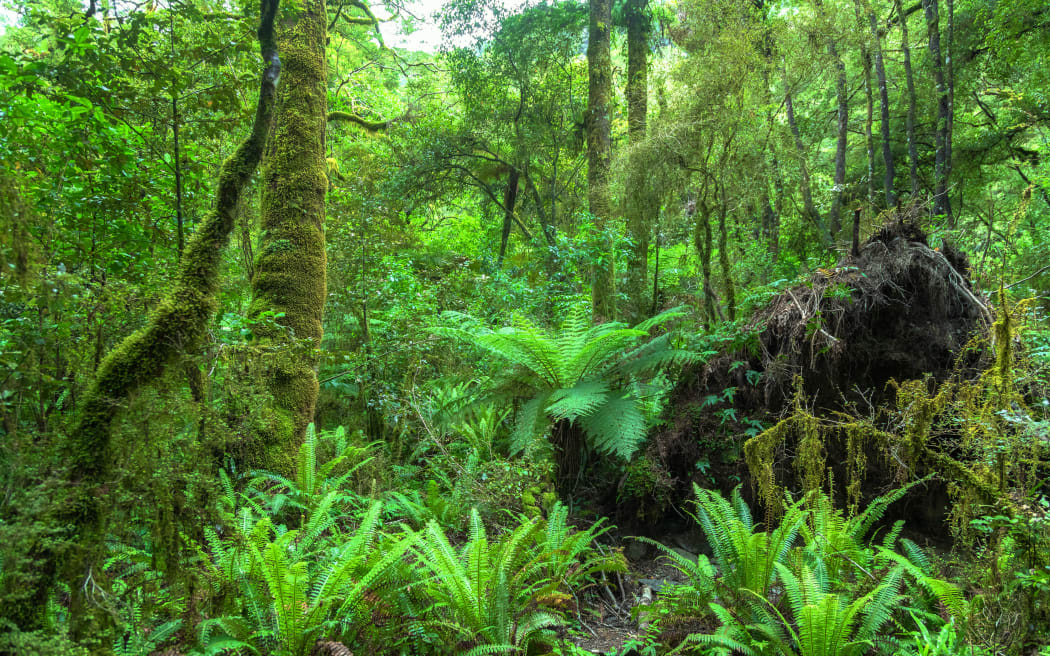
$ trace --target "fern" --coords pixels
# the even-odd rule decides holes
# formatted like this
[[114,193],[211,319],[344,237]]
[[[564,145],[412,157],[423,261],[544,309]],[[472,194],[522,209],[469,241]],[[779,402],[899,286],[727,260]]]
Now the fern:
[[727,500],[715,491],[701,489],[694,484],[697,507],[696,517],[711,546],[721,574],[720,583],[725,587],[728,594],[737,597],[745,590],[765,596],[776,575],[776,565],[785,561],[805,517],[798,502],[789,506],[779,526],[770,533],[755,530],[749,509],[740,494],[738,485]]
[[[375,602],[376,591],[395,590],[401,585],[399,567],[416,540],[412,533],[398,538],[381,533],[382,503],[374,502],[358,520],[356,530],[343,534],[333,508],[339,503],[340,494],[334,490],[321,497],[304,517],[300,529],[286,531],[267,516],[254,520],[244,508],[231,538],[222,538],[214,531],[206,530],[208,553],[204,561],[209,580],[236,590],[235,603],[242,617],[228,616],[198,626],[202,650],[232,648],[241,642],[260,652],[274,651],[295,656],[305,655],[319,636],[333,634],[340,636],[360,630],[366,624],[368,600]],[[393,594],[388,597],[387,605],[397,604]]]
[[543,608],[545,599],[565,597],[595,573],[622,567],[622,562],[600,556],[593,549],[593,540],[608,530],[599,523],[584,531],[574,531],[568,526],[566,506],[556,503],[547,521],[522,518],[518,526],[496,539],[490,538],[476,510],[472,511],[466,543],[458,549],[451,544],[440,525],[432,520],[426,527],[425,536],[417,546],[420,561],[432,576],[427,582],[427,595],[433,600],[422,623],[446,645],[459,644],[464,653],[526,653],[531,645],[551,644],[554,634],[553,629],[564,625],[565,620],[557,610]]
[[[369,463],[374,458],[369,454],[378,442],[359,447],[350,444],[342,427],[331,433],[318,434],[312,423],[307,426],[305,438],[298,451],[296,474],[294,480],[269,471],[252,472],[254,477],[250,485],[256,498],[266,500],[269,514],[281,517],[286,506],[301,513],[315,514],[319,504],[331,494],[337,493],[337,501],[359,509],[365,501],[347,489],[347,484],[357,470]],[[335,451],[334,457],[320,462],[323,442],[327,442]],[[288,517],[289,524],[294,524],[296,517]]]
[[[872,547],[861,542],[889,506],[906,492],[906,487],[878,498],[861,514],[849,519],[820,491],[788,507],[783,522],[769,534],[756,531],[749,511],[736,489],[728,500],[716,492],[697,489],[697,520],[707,536],[721,571],[716,576],[702,557],[695,564],[662,546],[678,567],[690,576],[690,584],[716,599],[708,605],[722,625],[714,634],[690,636],[689,643],[714,648],[715,653],[733,653],[794,656],[863,656],[886,642],[885,627],[905,611],[916,612],[908,603],[909,598],[930,597],[960,618],[964,603],[959,589],[930,575],[929,561],[916,544],[901,539],[904,554],[892,550],[899,538],[901,523],[895,523],[882,540],[883,544]],[[791,548],[798,534],[803,538],[803,546]]]

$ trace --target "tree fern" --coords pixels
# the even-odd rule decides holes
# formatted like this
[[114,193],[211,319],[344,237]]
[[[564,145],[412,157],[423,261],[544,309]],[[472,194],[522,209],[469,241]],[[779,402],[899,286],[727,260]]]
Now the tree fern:
[[[666,367],[683,364],[695,358],[688,350],[672,348],[670,339],[666,334],[650,341],[648,331],[684,314],[677,310],[665,312],[632,328],[614,322],[592,325],[588,307],[581,305],[571,310],[557,331],[549,332],[525,319],[516,319],[512,325],[496,330],[488,329],[471,317],[458,313],[445,313],[449,325],[433,329],[433,333],[474,345],[508,364],[493,390],[523,399],[512,430],[511,446],[514,453],[524,450],[544,435],[570,435],[573,429],[583,430],[586,447],[601,454],[629,458],[644,441],[647,424],[638,392],[638,382]],[[576,446],[555,443],[559,482],[575,481],[571,468],[577,465],[581,454],[565,452]]]

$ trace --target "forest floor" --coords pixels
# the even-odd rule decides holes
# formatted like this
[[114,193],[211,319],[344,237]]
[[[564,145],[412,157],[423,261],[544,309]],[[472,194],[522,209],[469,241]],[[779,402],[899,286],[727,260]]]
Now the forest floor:
[[[622,549],[628,563],[628,572],[608,575],[607,585],[599,584],[580,600],[581,606],[579,617],[581,629],[572,641],[578,646],[596,654],[620,655],[635,653],[627,648],[632,641],[641,641],[645,638],[647,619],[646,608],[671,586],[687,583],[686,576],[670,563],[669,559],[655,548],[625,536],[613,548]],[[661,541],[681,555],[695,560],[700,549],[694,536],[684,535],[667,535]]]

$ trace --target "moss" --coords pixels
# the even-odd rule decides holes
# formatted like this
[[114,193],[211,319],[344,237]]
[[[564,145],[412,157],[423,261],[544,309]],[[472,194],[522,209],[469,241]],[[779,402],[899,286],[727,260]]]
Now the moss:
[[897,404],[903,423],[903,445],[902,462],[914,472],[926,449],[935,418],[945,410],[951,397],[952,387],[951,383],[940,386],[936,395],[930,396],[927,381],[913,380],[899,384],[897,392]]
[[828,466],[826,446],[830,439],[846,445],[846,496],[852,513],[859,507],[862,495],[862,487],[868,463],[867,452],[875,447],[887,454],[898,440],[895,436],[878,429],[869,422],[861,420],[844,421],[817,417],[806,409],[801,380],[796,378],[795,407],[793,413],[762,433],[747,441],[744,446],[745,458],[761,499],[773,519],[779,514],[784,496],[783,486],[777,484],[774,469],[778,450],[784,445],[797,445],[793,466],[802,484],[802,492],[807,493],[822,489],[826,475],[829,492],[833,488],[832,468]]
[[744,446],[745,459],[754,482],[757,486],[759,495],[767,509],[778,507],[783,495],[781,489],[776,485],[773,467],[776,448],[786,440],[790,433],[792,423],[790,417],[779,422],[772,427],[747,441]]
[[252,300],[248,315],[255,318],[266,312],[276,312],[280,326],[287,330],[262,328],[257,334],[267,351],[261,363],[266,388],[272,399],[273,414],[258,426],[256,461],[244,464],[290,475],[294,467],[294,455],[314,415],[318,389],[316,369],[322,334],[321,322],[326,292],[326,263],[324,230],[325,196],[328,191],[328,166],[325,156],[325,133],[327,114],[326,9],[324,0],[308,0],[287,11],[276,36],[283,62],[274,129],[267,147],[261,206],[262,240],[252,279]]

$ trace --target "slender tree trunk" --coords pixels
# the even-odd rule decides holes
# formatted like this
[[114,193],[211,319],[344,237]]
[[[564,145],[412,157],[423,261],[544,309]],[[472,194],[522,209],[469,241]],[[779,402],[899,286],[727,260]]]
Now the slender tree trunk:
[[589,36],[587,51],[589,88],[587,122],[588,144],[588,198],[589,208],[601,233],[601,256],[592,265],[592,308],[596,321],[609,320],[616,318],[615,297],[615,271],[613,245],[611,234],[612,219],[609,192],[611,157],[611,131],[609,111],[611,98],[611,0],[590,0]]
[[[628,231],[633,243],[628,264],[628,291],[632,309],[640,315],[644,307],[652,216],[652,192],[640,164],[636,161],[631,164],[631,172],[624,195]],[[646,133],[648,88],[647,84],[649,21],[646,11],[648,0],[628,0],[626,7],[627,15],[627,39],[628,59],[626,95],[627,99],[629,140],[632,146],[643,140]]]
[[701,290],[705,319],[705,325],[709,327],[716,321],[715,299],[711,281],[711,257],[713,249],[713,241],[710,220],[710,208],[704,203],[697,203],[694,242],[701,260],[702,286]]
[[176,196],[175,201],[177,232],[177,254],[180,259],[184,249],[183,186],[181,171],[180,128],[180,117],[177,94],[173,92],[171,97],[174,161],[175,187]]
[[[952,155],[953,145],[955,80],[954,75],[954,0],[947,0],[948,16],[947,41],[946,74],[948,109],[946,121],[945,150],[945,162],[944,166],[946,209],[951,225],[955,227],[955,218],[949,196],[947,186],[951,178],[953,159]],[[960,212],[962,200],[960,193]]]
[[277,323],[259,322],[255,331],[260,340],[271,347],[260,364],[273,403],[258,420],[257,440],[246,464],[289,475],[293,472],[296,450],[313,418],[318,389],[316,369],[322,334],[322,317],[326,292],[326,262],[324,228],[325,204],[328,185],[325,146],[327,107],[327,73],[325,55],[327,19],[325,0],[301,0],[292,14],[280,22],[277,41],[285,64],[279,86],[274,128],[268,141],[262,186],[261,209],[262,238],[255,268],[249,317],[260,318],[269,311]]
[[795,117],[793,95],[787,78],[786,69],[782,68],[782,75],[785,88],[785,106],[789,128],[793,137],[797,157],[799,161],[801,194],[803,201],[803,211],[805,218],[813,224],[825,246],[830,244],[831,239],[822,217],[816,208],[812,196],[810,174],[803,144]]
[[380,441],[384,439],[384,430],[385,422],[382,414],[379,409],[380,404],[376,402],[373,396],[373,387],[378,379],[376,364],[370,328],[370,320],[368,311],[367,300],[362,298],[360,318],[362,330],[362,345],[365,358],[365,380],[361,387],[361,397],[364,406],[363,410],[366,418],[366,436],[371,441]]
[[[775,264],[778,260],[779,254],[779,230],[783,207],[784,187],[779,160],[774,150],[770,148],[771,154],[769,175],[772,179],[774,190],[773,204],[770,208],[768,196],[768,181],[763,188],[763,196],[765,200],[763,215],[767,225],[766,234],[768,242],[768,249]],[[767,106],[773,107],[772,94],[769,77],[769,69],[773,67],[772,40],[767,30],[764,35],[761,48],[767,66],[762,69],[763,88]],[[766,115],[767,122],[771,133],[778,126],[773,109],[768,109]]]
[[929,48],[932,64],[934,82],[938,98],[938,111],[936,132],[934,201],[933,210],[935,214],[945,215],[951,221],[952,217],[950,204],[947,193],[948,171],[948,131],[950,124],[950,113],[949,95],[945,81],[943,61],[940,43],[938,0],[922,0],[928,31]]
[[[151,315],[145,327],[128,336],[100,362],[93,381],[80,403],[76,421],[63,447],[63,459],[69,471],[68,489],[61,491],[62,506],[46,510],[51,516],[28,516],[21,518],[30,530],[26,532],[25,561],[33,572],[5,572],[5,581],[19,581],[19,592],[3,594],[4,615],[24,631],[38,628],[56,576],[64,575],[71,592],[70,625],[75,639],[98,637],[94,614],[85,596],[88,576],[98,580],[102,574],[98,552],[103,536],[101,525],[115,456],[111,442],[111,424],[132,393],[160,377],[169,365],[201,340],[217,305],[221,257],[234,225],[235,208],[261,157],[275,102],[275,83],[281,70],[272,32],[278,0],[263,0],[258,38],[266,66],[261,78],[260,95],[251,132],[220,170],[214,208],[197,227],[181,259],[173,288]],[[34,527],[42,523],[69,531],[65,541],[54,535],[33,541]]]
[[[866,100],[866,116],[864,130],[867,154],[867,199],[869,203],[874,203],[874,183],[875,153],[873,137],[874,106],[872,80],[872,59],[867,44],[862,44],[861,49],[861,55],[863,71],[863,84]],[[853,6],[857,24],[857,29],[863,31],[865,26],[860,3],[861,0],[854,0]]]
[[871,60],[869,53],[863,52],[863,80],[866,99],[866,116],[864,130],[867,159],[867,199],[869,203],[874,203],[874,186],[875,152],[873,136],[874,106],[872,87]]
[[846,160],[848,140],[848,118],[849,114],[847,81],[845,64],[833,44],[828,47],[833,56],[836,73],[837,129],[833,198],[829,221],[832,236],[837,235],[841,228],[842,199],[845,192]]
[[[837,47],[834,36],[829,36],[828,50],[836,71],[837,130],[836,143],[836,149],[834,161],[834,186],[832,198],[832,203],[829,213],[829,227],[832,238],[837,235],[841,228],[842,201],[845,190],[846,159],[848,140],[848,93],[846,68]],[[818,11],[823,19],[827,19],[823,0],[815,0]]]
[[897,203],[894,187],[895,169],[890,134],[891,130],[887,81],[877,17],[873,9],[867,5],[868,18],[874,45],[876,78],[879,86],[880,102],[880,127],[884,168],[884,189],[887,207],[895,207]]
[[910,181],[912,199],[917,198],[919,193],[918,158],[915,131],[916,97],[911,61],[907,22],[908,18],[904,11],[900,0],[896,0],[896,6],[902,30],[902,40],[903,60],[906,79],[907,101],[906,135],[908,144]]
[[[183,189],[181,171],[180,127],[179,97],[173,80],[171,94],[174,168],[176,197],[175,202],[177,237],[177,257],[181,258],[184,248],[184,221],[182,203]],[[176,58],[174,16],[174,12],[170,12],[170,53],[173,60]]]
[[556,228],[553,223],[553,217],[547,215],[541,195],[538,188],[533,179],[526,169],[525,176],[525,183],[527,188],[533,197],[533,201],[537,209],[537,213],[541,228],[541,232],[550,249],[554,248],[556,242],[557,232]]
[[511,231],[513,226],[514,212],[518,191],[520,172],[516,169],[512,169],[509,174],[506,188],[504,192],[504,219],[501,234],[501,240],[497,264],[497,268],[502,268],[503,263]]
[[719,234],[719,261],[722,277],[728,316],[730,321],[734,321],[736,316],[735,297],[735,291],[729,259],[728,248],[727,216],[728,212],[728,199],[723,188],[718,214]]

